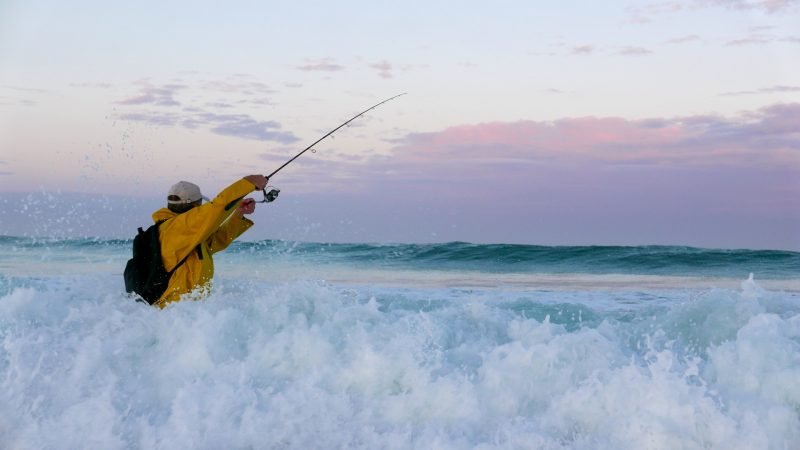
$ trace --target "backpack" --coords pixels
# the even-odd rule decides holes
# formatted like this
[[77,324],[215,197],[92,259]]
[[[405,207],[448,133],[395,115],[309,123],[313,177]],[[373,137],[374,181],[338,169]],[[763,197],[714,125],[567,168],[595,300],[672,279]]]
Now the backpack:
[[179,262],[172,271],[167,272],[163,263],[160,246],[159,225],[165,221],[160,221],[144,230],[140,226],[133,242],[132,252],[134,256],[127,262],[124,272],[124,277],[126,292],[138,294],[137,301],[145,301],[152,306],[165,292],[172,274],[185,262],[189,255]]

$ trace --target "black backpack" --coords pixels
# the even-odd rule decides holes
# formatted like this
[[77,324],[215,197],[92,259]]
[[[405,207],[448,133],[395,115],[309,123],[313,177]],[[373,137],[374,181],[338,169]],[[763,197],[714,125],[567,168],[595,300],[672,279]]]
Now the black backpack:
[[166,272],[161,254],[159,231],[159,225],[165,221],[160,221],[144,230],[139,226],[137,235],[134,239],[132,252],[134,256],[127,262],[124,273],[125,287],[127,293],[134,293],[138,295],[137,301],[145,301],[152,306],[165,292],[172,274],[185,262],[189,255],[179,262],[172,271]]

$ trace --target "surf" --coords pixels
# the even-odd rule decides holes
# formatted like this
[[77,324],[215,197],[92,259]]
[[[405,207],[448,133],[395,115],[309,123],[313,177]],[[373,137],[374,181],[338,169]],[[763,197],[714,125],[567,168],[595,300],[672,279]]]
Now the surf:
[[[636,276],[572,272],[568,275],[487,270],[487,276],[552,277],[552,283],[465,285],[443,277],[470,278],[479,273],[454,256],[455,268],[436,270],[407,261],[408,280],[380,280],[399,267],[362,273],[354,261],[368,253],[379,259],[406,247],[361,245],[354,249],[334,245],[267,242],[244,244],[218,262],[214,291],[205,301],[182,301],[161,311],[133,301],[122,292],[121,267],[130,250],[128,241],[28,242],[24,240],[0,243],[0,251],[17,259],[0,267],[0,441],[3,447],[72,448],[423,448],[565,448],[590,449],[689,448],[781,448],[800,439],[800,392],[795,381],[800,375],[800,302],[797,291],[768,288],[756,275],[743,277],[723,286],[690,284],[692,277],[670,276],[667,285],[645,287]],[[273,270],[288,260],[293,268],[277,275]],[[254,270],[256,259],[273,264]],[[325,278],[341,270],[347,277]],[[487,267],[497,263],[484,255]]]

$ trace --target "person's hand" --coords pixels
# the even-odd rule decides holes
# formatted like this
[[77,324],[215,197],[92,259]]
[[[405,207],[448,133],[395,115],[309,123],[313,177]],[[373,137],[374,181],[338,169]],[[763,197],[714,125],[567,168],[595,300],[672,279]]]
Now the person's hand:
[[241,215],[251,214],[255,211],[256,203],[254,199],[248,198],[243,200],[242,201],[237,208],[237,212]]
[[256,190],[263,190],[266,186],[268,182],[268,178],[262,175],[254,175],[250,175],[243,178],[255,185]]

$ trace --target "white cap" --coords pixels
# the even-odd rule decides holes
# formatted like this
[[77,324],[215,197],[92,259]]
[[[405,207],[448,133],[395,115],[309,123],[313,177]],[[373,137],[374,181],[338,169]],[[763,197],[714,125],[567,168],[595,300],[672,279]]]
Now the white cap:
[[168,194],[168,204],[186,204],[195,202],[201,199],[208,201],[208,198],[204,197],[201,193],[199,186],[190,182],[184,181],[180,181],[171,187]]

